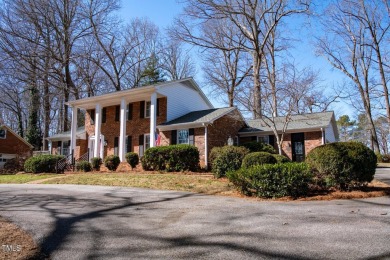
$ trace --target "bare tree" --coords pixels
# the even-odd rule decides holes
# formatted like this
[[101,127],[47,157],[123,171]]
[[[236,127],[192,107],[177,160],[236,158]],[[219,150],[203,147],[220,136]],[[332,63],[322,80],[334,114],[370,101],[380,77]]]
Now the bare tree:
[[[306,13],[309,8],[309,1],[296,1],[280,0],[264,1],[242,0],[187,0],[187,6],[185,10],[185,17],[188,19],[177,19],[175,23],[175,27],[172,31],[178,38],[185,41],[202,47],[226,50],[232,51],[235,48],[245,49],[252,56],[253,91],[252,95],[253,99],[253,110],[254,118],[261,118],[263,112],[261,96],[262,94],[262,86],[260,78],[261,71],[261,67],[264,61],[266,43],[270,35],[284,18],[297,13]],[[246,40],[244,44],[228,49],[217,42],[215,42],[196,33],[195,29],[199,23],[202,25],[212,20],[225,20],[229,21],[239,30]]]
[[168,39],[164,45],[161,52],[160,59],[161,67],[165,74],[169,80],[176,80],[194,76],[196,72],[195,64],[190,55],[189,55],[187,50],[185,50],[182,43],[178,41],[172,39]]
[[372,48],[366,44],[369,35],[365,25],[361,23],[350,13],[351,7],[349,1],[341,1],[338,3],[331,5],[327,11],[327,15],[324,21],[327,32],[326,36],[318,39],[318,54],[324,56],[332,66],[346,75],[352,82],[352,88],[358,92],[363,105],[364,111],[370,131],[371,138],[371,146],[374,151],[379,151],[379,145],[374,122],[372,115],[372,99],[371,94],[376,86],[371,83],[373,52]]

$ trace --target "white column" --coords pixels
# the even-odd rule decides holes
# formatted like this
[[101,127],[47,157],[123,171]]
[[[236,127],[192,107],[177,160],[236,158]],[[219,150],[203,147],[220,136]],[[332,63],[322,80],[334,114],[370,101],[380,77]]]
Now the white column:
[[150,116],[150,147],[155,147],[155,143],[156,139],[155,135],[156,129],[156,114],[157,108],[156,110],[157,102],[157,95],[158,94],[154,93],[151,95],[151,99]]
[[325,131],[322,127],[321,129],[322,137],[322,145],[326,144],[325,143]]
[[70,153],[73,153],[72,156],[75,157],[74,153],[76,145],[76,141],[77,123],[77,111],[78,113],[77,107],[72,107],[72,113],[71,130],[71,136],[70,149]]
[[99,157],[100,157],[100,150],[101,144],[100,144],[101,126],[101,107],[99,103],[97,103],[95,109],[95,135],[94,152],[94,156]]
[[121,163],[126,161],[125,155],[126,135],[126,102],[124,98],[121,99],[120,108],[120,127],[119,146],[119,155]]

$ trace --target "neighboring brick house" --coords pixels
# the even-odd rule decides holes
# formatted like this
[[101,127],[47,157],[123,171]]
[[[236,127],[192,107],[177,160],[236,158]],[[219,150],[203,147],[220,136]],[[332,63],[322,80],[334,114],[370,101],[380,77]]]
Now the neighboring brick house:
[[[50,148],[50,153],[52,154],[59,155],[63,155],[67,156],[71,154],[70,147],[70,141],[71,133],[70,131],[66,131],[52,136],[47,138],[50,144],[49,146]],[[78,128],[76,132],[76,150],[75,154],[81,155],[86,153],[88,148],[86,135],[85,126],[78,127]]]
[[[283,138],[282,149],[284,155],[285,155],[294,161],[304,161],[305,157],[312,149],[326,143],[338,141],[338,131],[335,119],[334,113],[332,112],[313,113],[309,114],[293,115],[289,121]],[[264,123],[264,121],[258,119],[246,121],[248,126],[238,132],[240,143],[243,143],[253,141],[261,141],[272,145],[277,149],[277,145],[275,135],[271,128]],[[286,117],[279,117],[274,120],[278,132],[281,133],[286,121]],[[273,123],[269,122],[269,126]]]
[[34,147],[30,144],[19,135],[12,131],[8,126],[4,125],[0,125],[0,168],[3,168],[5,162],[10,159],[18,157],[27,158],[31,156]]
[[[65,138],[57,139],[65,134],[70,142],[66,146],[73,154],[76,159],[82,156],[84,152],[89,153],[89,157],[104,157],[114,154],[119,156],[123,163],[125,160],[125,154],[130,151],[137,152],[141,157],[147,148],[159,145],[186,143],[195,145],[199,150],[201,155],[200,162],[201,166],[208,167],[208,154],[212,147],[226,145],[229,137],[235,137],[239,129],[245,126],[245,122],[239,111],[235,108],[227,108],[215,109],[211,103],[192,78],[185,79],[125,90],[68,102],[68,104],[72,109],[72,124],[70,133],[65,133],[49,138],[52,142],[52,153],[58,145],[64,145]],[[77,114],[79,109],[86,110],[85,123],[85,140],[78,134],[77,125]]]

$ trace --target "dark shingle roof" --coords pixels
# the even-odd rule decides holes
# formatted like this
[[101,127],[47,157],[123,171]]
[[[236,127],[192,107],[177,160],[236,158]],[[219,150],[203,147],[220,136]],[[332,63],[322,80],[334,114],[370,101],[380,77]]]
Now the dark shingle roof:
[[171,121],[158,125],[161,126],[169,126],[181,124],[200,123],[198,124],[205,123],[209,123],[232,111],[233,111],[237,108],[234,107],[229,107],[225,108],[218,108],[205,110],[195,111],[191,112]]
[[[320,128],[324,128],[328,126],[331,122],[333,116],[333,112],[331,111],[329,112],[325,112],[308,114],[294,115],[291,118],[291,120],[288,124],[287,130],[300,130]],[[252,120],[247,121],[248,127],[241,129],[239,133],[260,132],[267,132],[272,130],[263,120],[258,119]],[[287,117],[278,117],[274,120],[278,130],[282,130]],[[272,125],[271,121],[265,118],[264,120],[269,124]]]

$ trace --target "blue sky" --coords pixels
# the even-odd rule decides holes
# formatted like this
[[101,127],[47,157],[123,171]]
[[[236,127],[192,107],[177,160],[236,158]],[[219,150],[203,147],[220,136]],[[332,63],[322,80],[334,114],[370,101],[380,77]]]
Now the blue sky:
[[[310,23],[305,17],[298,20],[295,17],[294,20],[290,20],[288,21],[290,33],[293,35],[300,35],[301,41],[295,42],[293,43],[294,47],[291,51],[294,61],[297,66],[303,67],[308,66],[320,71],[321,85],[327,86],[329,88],[340,83],[344,79],[340,72],[333,70],[324,58],[315,56],[313,44],[308,41],[317,29],[317,25],[314,23]],[[181,13],[183,6],[183,4],[178,3],[177,0],[122,0],[122,7],[119,14],[126,22],[136,17],[147,17],[153,22],[160,27],[161,33],[164,33],[164,29],[171,25],[175,17]],[[353,112],[351,107],[343,102],[338,103],[333,105],[331,109],[334,109],[337,117],[344,114],[348,114],[353,117],[357,116]],[[195,80],[201,83],[202,79],[200,68],[200,64],[198,64],[198,73],[195,77]],[[212,103],[218,107],[224,106],[225,105],[211,98]],[[192,52],[193,56],[197,54],[196,52]],[[207,94],[208,90],[203,89]]]

